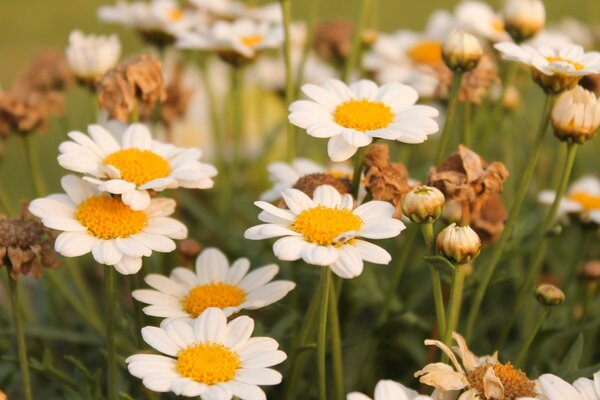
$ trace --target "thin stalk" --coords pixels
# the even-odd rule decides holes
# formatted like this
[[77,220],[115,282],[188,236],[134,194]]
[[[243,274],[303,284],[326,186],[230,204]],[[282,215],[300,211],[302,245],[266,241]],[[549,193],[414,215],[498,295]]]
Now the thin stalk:
[[453,76],[451,87],[446,119],[439,141],[436,153],[435,160],[436,165],[440,164],[443,160],[445,156],[453,124],[456,109],[458,102],[458,95],[460,90],[463,74],[459,72],[455,72]]
[[326,371],[326,348],[327,326],[328,302],[331,283],[331,269],[328,267],[321,267],[320,289],[319,320],[317,336],[317,356],[316,358],[317,364],[318,386],[319,400],[327,400]]
[[47,187],[40,170],[38,159],[35,148],[34,137],[33,132],[28,133],[19,135],[22,142],[26,159],[33,181],[34,188],[37,196],[44,196],[47,192]]
[[473,123],[472,119],[473,109],[473,104],[469,102],[463,102],[463,119],[462,140],[462,144],[470,148],[472,147]]
[[[8,273],[8,283],[10,294],[10,299],[14,322],[15,335],[17,342],[18,357],[23,387],[23,398],[26,400],[32,400],[32,393],[28,362],[27,351],[22,316],[20,310],[20,301],[18,293],[18,281],[14,279]],[[8,268],[3,268],[8,271]]]
[[108,400],[117,400],[116,374],[116,368],[117,366],[115,344],[115,306],[117,301],[115,283],[115,269],[111,266],[102,266],[105,270],[105,292],[107,329],[106,334],[107,360],[107,396]]
[[500,338],[499,344],[503,346],[518,315],[519,310],[526,299],[535,278],[539,275],[549,244],[548,232],[555,220],[559,206],[566,191],[574,163],[578,147],[578,143],[568,143],[567,155],[561,177],[556,190],[555,198],[538,231],[538,236],[537,243],[533,257],[525,277],[522,281],[510,318],[505,323]]
[[[430,263],[428,263],[428,268],[429,266],[432,282],[432,288],[434,299],[438,329],[441,335],[446,331],[446,324],[445,309],[443,299],[443,294],[440,273],[436,267]],[[434,247],[433,222],[421,224],[421,229],[426,246],[428,255],[434,255]]]
[[338,302],[336,292],[335,285],[330,285],[329,312],[328,316],[331,333],[332,357],[333,365],[334,387],[334,400],[345,400],[344,382],[343,355],[340,325],[338,310]]
[[301,86],[304,80],[305,69],[309,54],[312,47],[314,32],[315,18],[316,20],[317,4],[318,0],[309,0],[307,10],[306,28],[307,34],[306,39],[304,44],[297,74],[296,79],[295,96],[297,96],[299,92]]
[[456,271],[452,283],[449,302],[449,306],[446,320],[447,324],[443,341],[447,346],[451,346],[452,340],[452,333],[457,329],[460,313],[463,294],[464,282],[466,269],[464,265],[456,265]]
[[1,186],[0,188],[0,205],[4,210],[7,216],[8,215],[13,215],[13,211],[8,198],[5,191]]
[[516,194],[514,202],[511,207],[504,229],[495,247],[491,259],[484,269],[480,283],[476,291],[469,313],[465,332],[467,340],[471,338],[476,320],[485,294],[496,268],[508,243],[525,197],[541,152],[543,143],[550,121],[550,116],[555,100],[555,96],[547,96],[543,110],[539,128],[533,145],[533,149],[526,166]]
[[[292,69],[291,50],[291,38],[290,34],[291,14],[291,0],[280,0],[282,12],[282,17],[284,32],[284,37],[283,50],[286,79],[285,92],[286,104],[287,108],[293,102],[295,88],[294,83],[294,78]],[[287,144],[286,158],[288,162],[292,161],[294,155],[295,145],[295,129],[293,125],[287,121],[287,112],[285,116]]]
[[590,306],[597,292],[598,285],[598,281],[587,281],[585,289],[584,298],[580,320],[585,320],[588,314]]
[[364,165],[364,159],[368,146],[363,147],[359,147],[355,155],[354,166],[352,181],[352,194],[355,199],[358,198],[358,195],[360,187],[362,172]]
[[[141,334],[141,331],[144,325],[144,314],[142,309],[142,305],[136,300],[132,296],[132,300],[134,311],[134,321],[136,342],[139,347],[143,347],[143,342]],[[130,284],[131,288],[130,292],[133,293],[134,290],[138,290],[142,287],[141,274],[138,273],[130,276]]]
[[208,74],[206,59],[203,57],[200,61],[200,71],[202,80],[204,84],[204,89],[207,95],[210,118],[211,129],[213,137],[217,168],[221,170],[224,163],[223,150],[223,138],[219,115],[218,112],[217,102],[212,82]]
[[374,0],[362,0],[360,10],[357,19],[352,40],[351,49],[342,73],[341,80],[347,82],[358,63],[360,58],[362,42],[362,35],[363,31],[366,26],[369,15],[374,3]]
[[526,339],[523,343],[519,351],[515,360],[515,366],[522,367],[524,362],[526,361],[526,357],[529,349],[541,327],[542,324],[548,313],[549,309],[546,307],[542,307],[535,323],[528,335]]
[[232,150],[231,169],[232,173],[230,179],[233,180],[233,177],[239,172],[240,152],[242,136],[243,116],[243,84],[244,70],[242,66],[233,67],[231,77],[232,87],[231,91],[233,112],[231,117],[232,119]]
[[501,91],[500,96],[494,105],[492,112],[491,118],[488,120],[488,124],[483,132],[487,132],[495,129],[497,124],[501,117],[507,92],[514,80],[516,73],[518,69],[518,63],[514,62],[509,62],[505,69],[504,74],[502,81],[502,87]]

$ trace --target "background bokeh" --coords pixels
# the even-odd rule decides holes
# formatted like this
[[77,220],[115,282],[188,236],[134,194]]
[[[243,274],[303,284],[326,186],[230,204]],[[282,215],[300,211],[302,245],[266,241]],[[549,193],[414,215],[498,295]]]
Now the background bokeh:
[[[140,48],[138,39],[133,33],[120,29],[116,26],[101,23],[96,17],[96,10],[100,5],[114,3],[110,0],[1,0],[0,5],[0,52],[3,60],[0,64],[0,86],[7,87],[19,69],[36,51],[49,47],[64,48],[71,30],[79,28],[87,32],[105,33],[117,31],[125,44],[124,55]],[[401,28],[422,29],[428,16],[436,8],[453,8],[460,0],[379,0],[372,25],[388,31]],[[566,16],[573,16],[585,22],[597,24],[600,20],[600,0],[545,0],[549,21],[556,21]],[[326,19],[334,17],[355,18],[359,1],[349,0],[322,0],[320,6],[319,19]],[[293,4],[295,17],[304,15],[306,0],[294,0]],[[502,0],[487,1],[496,8],[500,7]]]

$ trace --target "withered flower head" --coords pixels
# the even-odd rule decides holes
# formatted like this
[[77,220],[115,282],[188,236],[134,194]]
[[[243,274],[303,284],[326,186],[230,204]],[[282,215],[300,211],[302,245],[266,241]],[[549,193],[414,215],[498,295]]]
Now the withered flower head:
[[333,186],[340,194],[352,193],[352,182],[346,177],[336,177],[330,174],[324,173],[312,173],[301,177],[294,185],[293,188],[303,192],[312,198],[315,190],[320,186],[325,185]]
[[388,201],[392,203],[396,209],[394,217],[399,219],[402,215],[402,203],[404,196],[414,187],[408,182],[409,175],[405,166],[400,163],[389,163],[389,149],[387,144],[374,144],[370,148],[365,157],[365,162],[366,170],[364,180],[367,189],[375,200]]
[[30,273],[36,278],[40,277],[42,273],[42,267],[51,268],[56,268],[61,265],[61,261],[55,258],[54,243],[55,239],[50,230],[46,228],[40,221],[31,219],[26,205],[24,205],[21,217],[9,219],[0,215],[0,259],[3,265],[7,266],[10,270],[11,277],[16,280],[22,275],[26,275]]
[[64,110],[64,96],[60,93],[55,91],[45,92],[36,91],[24,92],[20,92],[13,90],[8,91],[0,91],[0,137],[7,136],[12,132],[25,133],[39,129],[44,130],[47,126],[48,119],[49,115],[60,115]]
[[[492,84],[499,81],[496,64],[489,56],[483,55],[475,69],[464,73],[459,94],[459,101],[479,104],[486,95]],[[443,98],[448,97],[453,75],[452,71],[443,64],[439,64],[423,72],[432,73],[438,78],[439,83],[434,96]]]
[[354,23],[350,21],[342,19],[337,19],[320,23],[315,28],[313,46],[318,55],[324,59],[336,65],[343,65],[350,52],[354,27]]
[[43,92],[52,91],[61,91],[75,83],[75,79],[71,71],[65,56],[63,52],[55,49],[51,49],[43,51],[36,55],[26,67],[22,71],[11,88],[19,92],[39,91]]
[[173,122],[184,117],[193,93],[192,91],[185,88],[182,81],[183,79],[183,67],[181,64],[177,64],[172,73],[170,82],[166,88],[166,98],[161,107],[161,119],[167,127],[171,126]]
[[149,115],[157,102],[166,100],[166,93],[160,61],[144,54],[134,59],[125,62],[110,70],[96,81],[96,86],[101,108],[108,110],[111,116],[120,120],[127,122],[132,111],[137,107],[140,115]]

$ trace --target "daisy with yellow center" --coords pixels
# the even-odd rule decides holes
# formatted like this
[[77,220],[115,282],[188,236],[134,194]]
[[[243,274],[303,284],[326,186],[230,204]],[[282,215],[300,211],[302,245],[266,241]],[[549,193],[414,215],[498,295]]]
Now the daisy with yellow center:
[[260,220],[267,223],[247,229],[244,236],[251,240],[259,240],[280,237],[274,244],[273,248],[275,256],[282,260],[291,261],[302,259],[309,264],[330,267],[334,273],[343,278],[349,279],[358,276],[362,273],[364,261],[380,264],[388,264],[391,260],[389,253],[382,248],[359,238],[380,239],[398,236],[405,227],[401,221],[392,218],[395,209],[390,203],[379,201],[371,201],[354,208],[354,201],[351,195],[347,194],[342,195],[330,185],[324,185],[316,188],[312,199],[298,189],[287,189],[280,194],[288,209],[278,208],[267,202],[257,201],[256,205],[263,210],[259,215]]
[[207,248],[196,259],[195,272],[183,267],[174,268],[169,277],[156,274],[147,275],[145,282],[154,289],[143,289],[134,291],[132,295],[136,300],[148,304],[143,310],[147,315],[166,318],[195,318],[212,306],[221,309],[228,317],[244,309],[251,310],[265,307],[280,300],[296,286],[292,281],[271,281],[279,270],[277,265],[272,264],[261,267],[249,272],[250,262],[245,258],[238,259],[231,266],[223,253],[215,248]]
[[567,43],[559,48],[544,46],[533,47],[528,45],[518,45],[508,42],[503,42],[495,45],[496,49],[501,52],[504,59],[518,62],[530,67],[533,78],[546,92],[556,94],[574,88],[582,77],[600,72],[600,52],[585,52],[582,46]]
[[252,5],[248,5],[244,2],[239,0],[190,0],[190,3],[197,7],[199,11],[204,12],[219,19],[234,20],[241,18],[248,18],[254,20],[277,24],[282,22],[282,18],[280,6],[277,2],[268,3],[260,6]]
[[[563,218],[569,214],[574,214],[584,223],[592,223],[600,225],[600,180],[595,176],[587,175],[572,183],[568,190],[565,198],[560,201],[558,213],[558,218]],[[555,192],[551,191],[543,191],[538,195],[538,199],[542,204],[551,205],[555,198]]]
[[[454,352],[439,340],[425,340],[425,344],[438,347],[446,354],[452,363],[453,367],[443,363],[434,363],[427,365],[421,370],[415,373],[415,377],[419,377],[421,383],[434,387],[439,392],[443,393],[455,391],[464,391],[457,400],[521,400],[536,398],[538,393],[536,382],[529,379],[524,372],[514,367],[509,363],[500,363],[497,358],[497,352],[492,356],[476,357],[469,349],[463,337],[454,332],[453,337],[459,347],[454,347]],[[460,357],[462,364],[457,360],[456,354]]]
[[360,147],[368,146],[376,138],[395,140],[406,143],[420,143],[425,141],[428,136],[438,131],[438,123],[433,119],[439,112],[433,107],[415,104],[418,99],[417,91],[408,86],[396,83],[386,84],[380,87],[372,81],[362,80],[348,86],[339,80],[328,80],[321,86],[309,84],[302,86],[302,91],[312,100],[299,100],[291,104],[289,119],[291,123],[306,130],[309,135],[321,138],[329,138],[328,153],[332,161],[337,162],[344,161],[353,156]]
[[278,349],[278,344],[274,339],[266,337],[251,337],[254,327],[254,320],[244,315],[228,322],[225,313],[217,308],[209,308],[194,319],[165,320],[160,327],[144,327],[141,333],[146,343],[164,355],[140,354],[128,357],[126,361],[129,372],[134,376],[143,380],[144,387],[156,392],[172,392],[179,396],[198,397],[204,400],[230,400],[235,396],[242,400],[267,399],[259,385],[278,385],[282,378],[281,373],[269,368],[286,360],[286,354]]
[[538,378],[540,391],[543,395],[542,399],[549,400],[600,400],[600,371],[594,374],[592,379],[582,377],[577,379],[571,385],[559,377],[552,374],[543,374]]
[[30,212],[41,219],[43,224],[48,228],[64,231],[57,238],[55,244],[56,251],[66,257],[77,257],[91,252],[97,263],[113,266],[122,274],[133,274],[138,272],[142,264],[142,257],[149,257],[153,251],[170,252],[176,248],[173,239],[184,239],[187,235],[187,229],[183,224],[169,217],[174,212],[175,203],[172,199],[159,198],[152,200],[144,211],[134,210],[119,200],[120,199],[101,192],[92,184],[72,175],[67,175],[61,179],[61,185],[67,194],[54,194],[47,197],[34,200],[29,207]]
[[249,19],[238,19],[233,22],[220,20],[214,23],[210,29],[204,29],[186,32],[182,34],[178,37],[177,46],[186,49],[197,49],[209,51],[214,51],[226,57],[239,56],[246,60],[251,60],[255,58],[260,51],[279,47],[283,41],[283,31],[281,26],[274,26],[265,22],[260,23]]
[[212,165],[198,162],[202,153],[197,149],[185,149],[152,140],[149,130],[143,124],[132,124],[125,130],[120,141],[100,125],[92,125],[88,127],[89,136],[79,132],[69,132],[72,141],[63,142],[59,148],[58,162],[64,168],[87,175],[84,179],[97,185],[100,191],[122,196],[123,202],[135,210],[144,210],[150,203],[150,191],[161,191],[165,189],[178,187],[202,189],[213,187],[212,178],[218,173]]
[[424,395],[420,395],[415,391],[406,387],[399,383],[389,380],[381,380],[375,385],[374,397],[373,399],[361,393],[353,392],[348,394],[346,400],[433,400],[433,397]]

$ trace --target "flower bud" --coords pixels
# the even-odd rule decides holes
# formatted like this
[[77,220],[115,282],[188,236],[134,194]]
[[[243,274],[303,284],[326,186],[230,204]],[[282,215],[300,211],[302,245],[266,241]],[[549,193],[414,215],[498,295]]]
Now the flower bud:
[[81,83],[93,86],[95,79],[103,75],[117,64],[121,51],[121,45],[117,36],[85,35],[81,32],[76,30],[72,32],[69,37],[69,45],[66,50],[66,55],[69,66],[76,77]]
[[600,124],[600,102],[594,93],[588,91],[577,85],[576,88],[560,95],[552,111],[552,123],[554,128],[555,136],[563,141],[582,143],[592,138],[595,134]]
[[445,198],[442,192],[438,188],[427,186],[420,186],[413,189],[405,195],[402,205],[403,213],[414,222],[419,223],[431,223],[439,218],[444,208]]
[[201,251],[202,247],[199,242],[193,239],[188,238],[180,241],[178,246],[180,252],[184,257],[192,259],[197,257]]
[[600,279],[600,260],[590,260],[585,263],[582,270],[582,276],[586,279],[592,281],[596,281]]
[[483,56],[483,49],[478,39],[472,35],[463,31],[454,29],[445,40],[442,49],[442,55],[445,63],[453,71],[458,72],[471,71],[477,66]]
[[542,306],[549,307],[555,306],[563,303],[565,299],[565,295],[563,291],[557,287],[551,284],[541,284],[535,289],[534,294],[537,300]]
[[509,0],[506,4],[503,12],[505,24],[505,29],[517,43],[519,43],[532,37],[544,28],[546,18],[544,5],[541,0]]
[[443,256],[457,264],[461,264],[470,262],[478,256],[481,248],[481,240],[475,231],[470,226],[458,226],[453,223],[441,231],[438,235],[436,241],[436,245],[438,249]]

